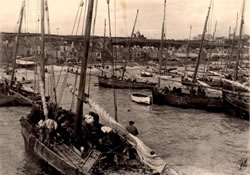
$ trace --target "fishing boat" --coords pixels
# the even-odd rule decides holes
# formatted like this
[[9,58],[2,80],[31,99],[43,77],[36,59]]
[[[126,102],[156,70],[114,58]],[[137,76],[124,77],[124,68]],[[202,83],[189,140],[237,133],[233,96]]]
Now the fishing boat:
[[[194,78],[190,81],[182,81],[180,82],[185,84],[183,85],[189,85],[178,88],[175,87],[171,89],[167,87],[162,88],[161,86],[160,88],[160,76],[158,80],[158,85],[157,87],[153,89],[152,93],[153,99],[153,103],[158,104],[164,104],[178,107],[187,108],[203,109],[208,110],[213,110],[218,111],[222,110],[223,104],[222,93],[218,91],[218,95],[210,95],[210,90],[208,85],[201,82],[197,81],[197,75],[199,64],[201,58],[201,54],[203,46],[206,29],[209,16],[210,13],[211,3],[210,3],[203,31],[202,39],[200,47],[199,54],[196,65],[193,77]],[[163,41],[164,31],[165,17],[164,15],[162,34],[162,43]],[[174,81],[175,80],[169,80],[170,83]],[[160,65],[159,74],[161,71],[161,67]],[[161,44],[161,50],[162,48],[162,44]]]
[[223,85],[223,94],[224,106],[226,113],[227,113],[235,117],[241,118],[242,119],[249,120],[250,114],[249,115],[250,105],[250,88],[238,82],[232,80],[222,79]]
[[223,101],[221,97],[207,97],[206,95],[200,94],[188,94],[176,91],[167,91],[156,89],[155,91],[154,89],[152,93],[153,97],[153,103],[155,104],[159,104],[163,105],[164,104],[177,107],[186,108],[190,108],[201,109],[217,111],[223,109]]
[[17,95],[18,96],[11,95],[13,96],[2,94],[4,93],[0,93],[0,104],[1,108],[2,106],[6,107],[11,106],[30,106],[31,103],[27,102],[26,100],[22,100],[22,98],[21,98]]
[[12,62],[11,79],[9,80],[4,77],[1,78],[0,82],[1,84],[0,89],[1,93],[0,106],[31,106],[32,102],[32,98],[36,97],[38,95],[35,93],[26,91],[22,86],[20,82],[18,82],[14,81],[15,77],[16,67],[17,49],[18,50],[19,41],[22,25],[25,3],[23,2],[21,7],[19,23],[18,30],[16,38],[14,45],[12,57]]
[[[112,60],[112,75],[111,77],[107,77],[107,75],[103,75],[103,71],[102,70],[102,75],[98,76],[98,80],[99,86],[107,88],[111,88],[130,89],[152,89],[156,84],[156,83],[145,81],[138,81],[135,79],[132,80],[131,78],[125,78],[126,69],[128,62],[128,61],[125,57],[126,52],[125,51],[123,56],[125,60],[125,65],[118,69],[115,68],[114,63],[114,57]],[[131,52],[130,51],[130,47],[133,36],[139,10],[137,8],[137,12],[134,23],[130,38],[130,39],[127,45],[128,52]],[[121,70],[122,72],[121,76],[119,77],[115,76],[115,70]],[[112,53],[105,45],[104,49],[108,51],[111,56],[112,54]],[[112,40],[111,33],[109,39]],[[105,33],[104,31],[104,35],[105,37]],[[110,41],[111,43],[113,42],[111,41]],[[101,66],[104,67],[104,65]],[[127,54],[130,55],[129,53]]]
[[250,114],[249,115],[250,105],[250,99],[249,92],[242,93],[239,92],[236,94],[224,91],[223,93],[224,105],[225,108],[227,113],[231,114],[232,116],[247,120],[249,120]]
[[[58,108],[57,106],[51,104],[55,108],[50,108],[45,101],[44,56],[44,11],[44,0],[41,0],[41,12],[41,53],[40,74],[41,78],[40,85],[40,92],[42,96],[42,109],[39,103],[35,106],[38,111],[43,113],[40,115],[32,115],[33,113],[21,119],[21,131],[25,141],[25,145],[31,150],[40,158],[45,161],[51,166],[62,174],[68,174],[72,175],[77,174],[81,175],[94,174],[152,174],[156,173],[176,175],[177,173],[138,138],[127,132],[123,126],[117,122],[102,108],[90,99],[86,99],[85,92],[86,70],[89,53],[90,35],[93,10],[94,4],[94,0],[90,0],[88,4],[88,12],[87,12],[83,55],[81,69],[80,81],[77,96],[77,111],[76,113]],[[71,139],[66,143],[57,138],[52,145],[40,138],[43,136],[42,132],[38,132],[38,126],[44,122],[39,119],[43,118],[48,122],[48,117],[55,119],[58,113],[58,109],[63,112],[62,116],[70,117],[70,124],[67,125],[66,129],[73,129],[72,136],[70,133],[69,137],[65,137],[66,140]],[[83,131],[89,127],[95,126],[98,123],[93,123],[97,118],[97,114],[100,118],[98,133],[102,131],[102,137],[96,137],[92,135],[81,140],[89,143],[83,144],[78,140],[83,136],[88,136]],[[87,102],[96,113],[94,113],[87,115],[83,115],[83,108],[84,102]],[[127,152],[127,151],[133,149],[136,157],[136,158],[130,161]],[[57,114],[49,112],[49,109],[53,109]]]
[[239,33],[238,49],[237,54],[237,59],[234,70],[234,75],[233,80],[229,80],[225,79],[222,80],[223,84],[223,97],[224,101],[225,111],[235,117],[237,117],[243,119],[249,120],[250,114],[249,116],[250,104],[250,88],[238,82],[238,76],[239,63],[241,58],[242,40],[242,36],[244,21],[245,0],[243,0],[243,4],[241,20],[240,28]]
[[99,86],[107,88],[112,88],[129,89],[153,89],[156,84],[157,83],[149,82],[138,82],[130,80],[131,79],[125,80],[121,80],[112,78],[108,78],[104,76],[98,76],[98,78]]
[[153,97],[142,94],[136,93],[132,93],[131,96],[131,100],[135,102],[140,104],[144,104],[148,105],[152,104],[152,98]]

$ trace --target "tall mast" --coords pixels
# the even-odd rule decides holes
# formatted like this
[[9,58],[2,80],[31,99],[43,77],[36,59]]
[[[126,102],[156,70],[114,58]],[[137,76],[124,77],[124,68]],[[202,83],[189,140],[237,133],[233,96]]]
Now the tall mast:
[[[110,9],[109,5],[110,1],[108,0],[107,1],[108,10],[108,14],[109,30],[109,34],[111,46],[112,62],[112,74],[114,77],[115,73],[115,66],[114,62],[113,49],[112,41],[111,28],[111,24],[110,13]],[[113,100],[114,104],[114,108],[115,120],[118,121],[117,108],[117,104],[116,91],[114,87],[113,88],[113,94],[114,102]]]
[[208,21],[211,8],[212,2],[212,0],[210,2],[210,6],[209,6],[207,15],[204,26],[203,31],[202,37],[201,39],[201,43],[199,51],[198,59],[197,60],[195,69],[193,77],[193,81],[191,82],[195,83],[196,81],[197,76],[197,72],[199,67],[201,56],[202,51],[204,42],[205,34],[206,34],[207,26]]
[[40,66],[40,73],[41,81],[39,81],[40,85],[40,90],[42,101],[43,108],[45,119],[49,118],[48,117],[48,112],[45,96],[45,73],[44,69],[45,65],[44,54],[44,34],[45,30],[44,21],[44,0],[41,0],[41,49]]
[[186,76],[187,65],[188,63],[189,51],[190,42],[192,30],[192,26],[191,24],[190,28],[188,41],[187,46],[187,53],[185,63],[185,74]]
[[164,11],[163,18],[162,29],[161,36],[160,51],[159,66],[159,72],[158,83],[158,87],[160,87],[160,83],[161,69],[162,65],[163,53],[163,43],[164,37],[165,31],[164,33],[165,29],[165,24],[166,8],[166,2],[168,1],[164,0]]
[[[130,47],[132,40],[135,28],[136,23],[137,21],[139,10],[138,8],[137,11],[134,23],[131,34],[130,39],[127,45],[128,51],[129,56],[130,54]],[[125,63],[124,70],[123,70],[121,79],[123,80],[124,79],[124,75],[126,71],[127,61],[127,59],[125,59]],[[124,56],[125,58],[125,53]]]
[[236,32],[238,24],[238,14],[237,12],[236,22],[233,34],[233,36],[231,44],[231,51],[229,57],[228,55],[228,60],[226,68],[226,73],[228,69],[228,65],[229,66],[231,62],[230,59],[232,59],[234,48],[236,33]]
[[[51,97],[52,102],[58,103],[57,102],[56,91],[55,84],[55,80],[54,69],[53,65],[51,65],[51,69],[50,82],[52,84],[50,84],[52,92],[51,91],[52,99]],[[49,38],[50,43],[51,43],[51,39],[50,34],[51,36],[50,30],[50,26],[49,11],[48,4],[48,0],[45,0],[45,8],[47,19],[47,23]]]
[[238,46],[238,50],[237,59],[235,67],[234,80],[237,80],[238,76],[237,78],[239,62],[241,57],[242,47],[242,35],[244,22],[244,18],[245,4],[245,0],[243,2],[242,12],[241,21],[239,35]]
[[[103,59],[106,49],[106,17],[104,20],[104,41],[103,54],[101,55],[102,59],[102,67],[104,70],[104,59]],[[103,75],[103,69],[102,71],[102,77]]]
[[[228,46],[227,55],[227,59],[225,61],[225,66],[224,64],[225,71],[224,72],[228,71],[227,70],[227,65],[230,58],[230,54],[229,56],[230,50],[230,45]],[[229,26],[229,30],[228,41],[230,41],[231,30],[231,26]]]
[[48,0],[45,0],[45,9],[47,17],[47,21],[48,31],[49,36],[51,34],[50,30],[50,26],[49,13],[48,4]]
[[15,43],[13,52],[12,57],[12,62],[13,68],[12,72],[11,77],[10,87],[12,87],[14,79],[15,73],[16,62],[16,58],[19,42],[20,36],[22,25],[24,11],[25,5],[25,1],[23,1],[21,9],[20,14],[19,26],[17,35],[15,39]]
[[83,53],[83,57],[81,57],[81,71],[80,78],[79,91],[77,105],[77,122],[79,122],[83,112],[83,103],[85,99],[85,87],[86,77],[87,63],[89,54],[90,36],[91,28],[93,13],[94,0],[89,0],[88,6],[88,10],[87,15],[85,28],[84,43]]
[[45,46],[44,41],[45,43],[44,38],[45,29],[44,22],[44,0],[41,0],[41,78],[44,83],[45,81],[45,73],[44,69],[45,65],[44,54],[44,50]]
[[214,30],[212,38],[212,42],[210,47],[209,56],[204,66],[205,76],[207,76],[207,73],[208,65],[212,55],[212,49],[214,42],[215,35],[217,26],[217,21],[216,21]]

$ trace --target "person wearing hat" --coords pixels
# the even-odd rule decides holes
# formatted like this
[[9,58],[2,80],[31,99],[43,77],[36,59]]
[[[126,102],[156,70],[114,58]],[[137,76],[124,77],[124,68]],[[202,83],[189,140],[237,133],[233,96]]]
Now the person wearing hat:
[[137,129],[134,125],[134,121],[129,121],[129,124],[126,128],[127,131],[132,134],[136,136],[139,134]]

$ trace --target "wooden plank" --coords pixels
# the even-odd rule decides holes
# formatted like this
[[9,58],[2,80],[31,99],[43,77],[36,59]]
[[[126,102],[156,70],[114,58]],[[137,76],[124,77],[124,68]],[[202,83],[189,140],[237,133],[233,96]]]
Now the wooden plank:
[[87,157],[86,163],[85,163],[83,167],[81,167],[84,171],[89,173],[94,166],[97,162],[99,159],[101,155],[101,152],[98,151],[94,149],[90,152],[92,153],[88,156]]

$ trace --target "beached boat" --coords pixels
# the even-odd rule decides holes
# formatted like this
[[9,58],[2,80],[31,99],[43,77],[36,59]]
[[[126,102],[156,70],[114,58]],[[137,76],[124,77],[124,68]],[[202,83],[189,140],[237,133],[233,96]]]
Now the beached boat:
[[150,96],[145,95],[136,93],[132,93],[134,94],[131,94],[131,100],[137,103],[141,104],[145,104],[149,105],[152,104],[152,97]]
[[108,88],[112,88],[129,89],[153,89],[155,87],[156,83],[148,82],[139,82],[128,80],[127,81],[125,80],[114,79],[101,76],[98,76],[98,78],[99,86]]

